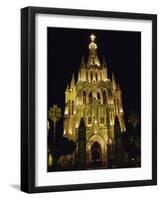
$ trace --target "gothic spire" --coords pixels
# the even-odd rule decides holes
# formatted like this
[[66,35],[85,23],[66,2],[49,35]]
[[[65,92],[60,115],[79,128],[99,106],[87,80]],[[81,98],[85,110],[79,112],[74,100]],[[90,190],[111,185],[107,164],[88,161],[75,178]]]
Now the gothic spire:
[[107,65],[105,57],[103,56],[102,66],[105,68],[107,68]]
[[69,84],[67,84],[66,91],[66,93],[69,89]]
[[117,90],[120,91],[121,91],[119,83],[117,86]]
[[74,73],[73,73],[71,82],[70,87],[70,89],[73,89],[75,86],[75,80]]
[[87,63],[87,67],[91,67],[96,66],[94,67],[99,67],[101,66],[97,53],[97,43],[96,45],[95,40],[96,36],[92,34],[90,37],[89,52],[88,60]]
[[117,85],[116,84],[114,73],[112,73],[112,86],[113,90],[116,90]]
[[86,64],[85,66],[85,61],[84,56],[82,56],[81,61],[81,68],[85,68]]

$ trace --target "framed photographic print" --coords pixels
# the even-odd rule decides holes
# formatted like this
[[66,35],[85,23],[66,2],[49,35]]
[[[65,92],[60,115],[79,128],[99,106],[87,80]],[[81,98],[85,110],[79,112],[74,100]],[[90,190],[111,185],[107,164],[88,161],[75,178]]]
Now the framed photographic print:
[[52,8],[28,7],[21,10],[21,190],[29,193],[42,192],[76,190],[122,187],[156,185],[157,181],[157,16],[153,14],[144,14],[98,11]]

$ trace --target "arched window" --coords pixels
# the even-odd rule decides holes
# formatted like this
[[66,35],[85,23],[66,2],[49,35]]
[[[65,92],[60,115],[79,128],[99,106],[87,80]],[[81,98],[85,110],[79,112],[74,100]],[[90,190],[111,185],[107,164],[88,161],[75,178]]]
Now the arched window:
[[100,70],[100,82],[102,79],[102,74]]
[[97,99],[99,102],[100,103],[101,103],[101,99],[100,94],[101,93],[97,92]]
[[86,104],[86,91],[84,89],[83,94],[83,104]]
[[91,82],[93,81],[93,74],[91,70],[90,74]]
[[92,92],[90,92],[89,95],[89,102],[91,105],[92,101]]
[[96,82],[98,82],[98,78],[97,71],[95,75],[96,75]]
[[71,100],[69,100],[69,114],[71,114]]
[[74,101],[72,101],[72,114],[74,114]]
[[104,124],[104,117],[101,117],[100,120],[100,124]]
[[88,120],[88,124],[91,124],[92,120],[91,122],[91,117],[89,115]]
[[107,103],[107,99],[106,92],[104,89],[103,94],[103,104],[106,104]]
[[86,71],[86,81],[88,81],[88,71]]

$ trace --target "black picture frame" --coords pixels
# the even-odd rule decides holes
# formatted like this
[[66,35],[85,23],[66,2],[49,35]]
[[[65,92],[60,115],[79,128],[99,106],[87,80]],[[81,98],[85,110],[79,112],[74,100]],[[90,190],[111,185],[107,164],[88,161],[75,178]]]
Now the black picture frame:
[[[65,9],[55,8],[33,7],[28,7],[21,9],[21,190],[28,193],[47,192],[65,191],[72,190],[99,189],[108,188],[125,187],[138,186],[157,185],[157,15],[151,14],[142,14],[130,13],[114,12],[85,10]],[[119,182],[108,182],[85,184],[68,185],[50,186],[46,186],[36,187],[35,184],[35,119],[35,94],[36,90],[35,85],[35,14],[57,14],[62,15],[83,16],[111,18],[133,19],[142,20],[152,20],[152,179],[148,180],[129,181]]]

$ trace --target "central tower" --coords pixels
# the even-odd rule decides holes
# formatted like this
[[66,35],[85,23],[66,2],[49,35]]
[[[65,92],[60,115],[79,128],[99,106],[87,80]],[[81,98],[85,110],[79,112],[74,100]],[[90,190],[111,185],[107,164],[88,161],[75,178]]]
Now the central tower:
[[118,119],[121,132],[125,132],[124,114],[123,110],[122,101],[122,96],[120,87],[116,83],[115,78],[113,73],[111,80],[108,76],[108,67],[104,58],[100,62],[97,52],[96,36],[92,34],[90,37],[89,49],[89,53],[87,61],[86,63],[83,56],[82,58],[78,75],[78,79],[76,83],[75,80],[74,73],[72,76],[71,83],[67,87],[65,93],[65,101],[64,124],[64,136],[74,140],[77,145],[76,151],[73,156],[73,163],[75,163],[77,155],[80,150],[78,147],[79,129],[80,121],[84,120],[85,127],[86,133],[85,149],[86,155],[86,164],[87,168],[93,168],[96,164],[99,167],[108,167],[108,157],[110,157],[113,152],[115,148],[115,132],[114,134],[115,118]]

